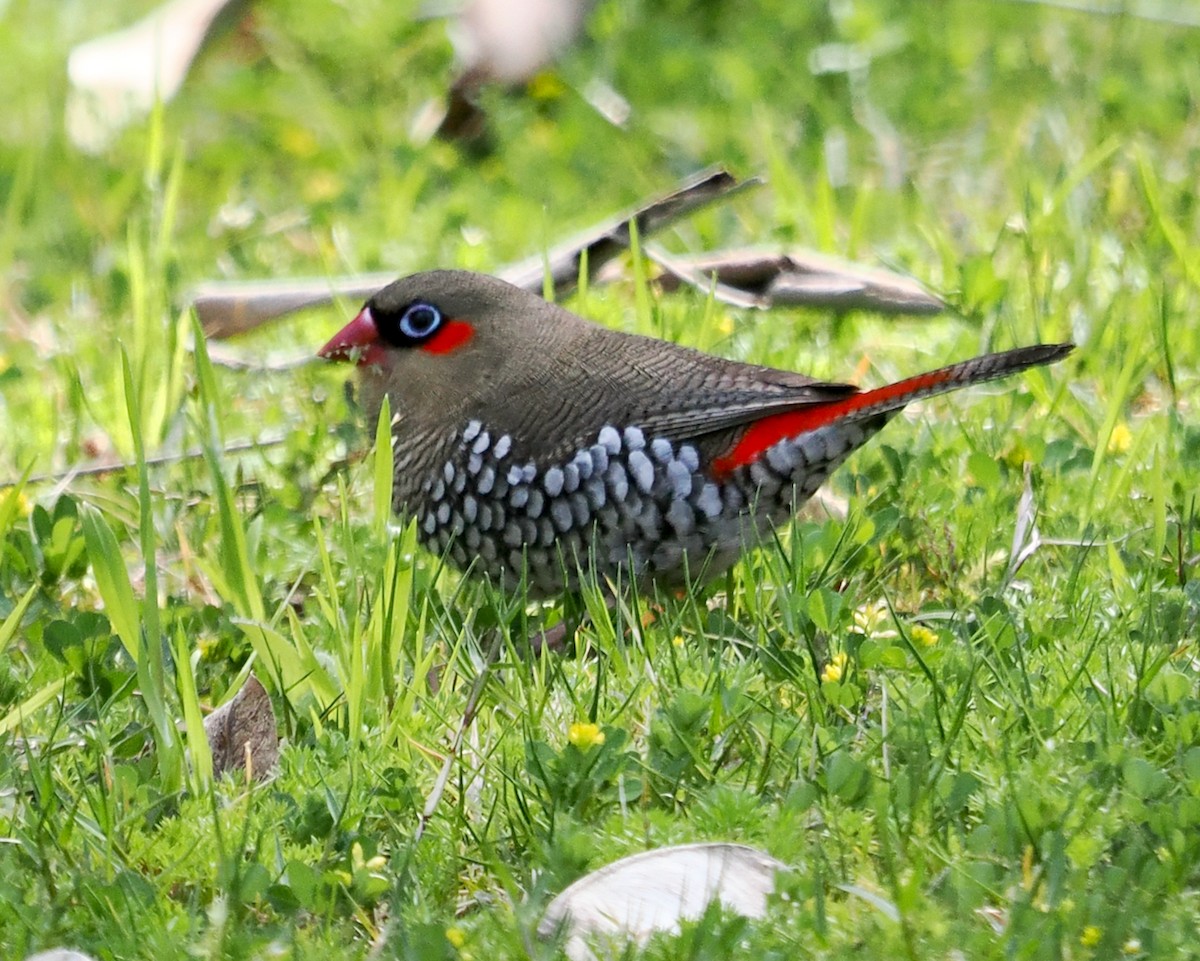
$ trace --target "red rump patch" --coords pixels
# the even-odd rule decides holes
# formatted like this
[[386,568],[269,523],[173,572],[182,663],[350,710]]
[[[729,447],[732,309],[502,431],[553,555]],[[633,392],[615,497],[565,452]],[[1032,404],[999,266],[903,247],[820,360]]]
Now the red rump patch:
[[420,349],[428,353],[437,355],[450,353],[463,346],[471,340],[474,334],[474,326],[468,322],[456,319],[450,319],[444,323],[436,333],[421,345]]
[[725,480],[736,468],[751,464],[778,442],[830,425],[853,413],[876,408],[881,412],[902,407],[909,400],[953,377],[955,372],[948,369],[920,375],[889,385],[853,395],[847,398],[771,415],[750,424],[730,452],[713,460],[712,471],[715,480]]

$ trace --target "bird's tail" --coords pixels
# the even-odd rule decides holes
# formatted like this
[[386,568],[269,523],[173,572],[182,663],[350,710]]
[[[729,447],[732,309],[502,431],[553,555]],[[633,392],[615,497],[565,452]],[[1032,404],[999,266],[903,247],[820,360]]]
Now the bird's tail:
[[816,403],[763,418],[750,426],[730,453],[714,461],[714,469],[721,475],[754,460],[775,443],[829,426],[859,424],[897,411],[913,401],[1003,377],[1021,370],[1054,362],[1067,355],[1073,348],[1072,343],[1029,346],[982,356],[908,378],[889,385],[856,393],[834,400]]
[[847,419],[858,421],[899,409],[917,400],[1007,376],[1024,369],[1056,362],[1072,351],[1074,344],[1035,345],[981,356],[933,371],[913,376],[889,385],[864,391],[830,403],[817,405],[802,412],[812,418],[811,426],[802,427],[800,431],[816,428],[832,422]]

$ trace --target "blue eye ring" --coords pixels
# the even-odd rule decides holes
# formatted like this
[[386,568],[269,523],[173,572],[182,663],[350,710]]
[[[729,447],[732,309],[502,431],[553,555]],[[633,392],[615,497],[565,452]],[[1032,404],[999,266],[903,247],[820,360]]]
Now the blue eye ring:
[[404,311],[398,322],[399,331],[406,338],[412,341],[421,341],[427,339],[441,327],[443,320],[442,312],[434,305],[423,301],[418,301],[408,306]]

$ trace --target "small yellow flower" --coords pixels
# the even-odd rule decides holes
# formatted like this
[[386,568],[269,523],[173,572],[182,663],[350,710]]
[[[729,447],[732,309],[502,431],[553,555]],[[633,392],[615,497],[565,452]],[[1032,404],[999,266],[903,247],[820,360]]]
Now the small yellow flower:
[[27,517],[33,509],[33,503],[23,489],[14,489],[0,496],[0,513],[10,509],[10,505],[15,501],[15,512],[18,517]]
[[734,324],[733,317],[729,314],[723,314],[718,321],[717,327],[721,334],[725,336],[729,336],[733,334],[734,330]]
[[566,93],[567,88],[563,80],[553,72],[546,71],[536,75],[528,84],[527,88],[530,96],[535,100],[552,101],[560,98]]
[[305,159],[313,157],[318,150],[319,146],[317,139],[307,127],[296,125],[290,125],[284,129],[278,141],[284,152],[294,157]]
[[886,601],[881,599],[874,602],[861,605],[854,610],[852,615],[853,631],[871,638],[893,638],[897,636],[897,632],[892,628],[887,627],[891,614]]
[[306,202],[315,203],[330,201],[340,196],[344,191],[344,183],[342,178],[331,171],[316,171],[301,183],[301,196]]
[[672,643],[676,648],[680,648],[684,647],[684,639],[681,635],[677,635],[673,637]]
[[586,722],[577,722],[570,725],[568,733],[568,740],[570,744],[580,750],[587,750],[594,746],[602,745],[606,737],[597,724]]
[[925,648],[930,648],[936,645],[939,639],[937,634],[929,628],[921,624],[911,625],[909,632],[910,637],[913,642]]
[[1088,948],[1095,947],[1100,942],[1102,935],[1101,929],[1095,925],[1088,925],[1082,931],[1080,937],[1080,943],[1083,947]]
[[1132,434],[1128,426],[1124,422],[1120,422],[1115,425],[1110,434],[1107,445],[1107,451],[1111,454],[1121,454],[1127,452],[1132,442]]
[[387,856],[378,854],[369,859],[365,858],[361,843],[356,842],[352,845],[351,854],[352,868],[356,871],[365,869],[369,871],[378,871],[387,865]]
[[1002,458],[1009,467],[1016,469],[1020,469],[1026,461],[1030,460],[1031,456],[1029,450],[1021,440],[1017,439],[1011,445],[1002,455]]
[[833,657],[830,662],[826,664],[821,674],[821,679],[823,682],[834,683],[840,681],[843,676],[848,660],[848,656],[843,652],[838,652]]
[[456,950],[461,950],[466,942],[466,934],[461,928],[455,926],[445,929],[445,935],[447,940]]

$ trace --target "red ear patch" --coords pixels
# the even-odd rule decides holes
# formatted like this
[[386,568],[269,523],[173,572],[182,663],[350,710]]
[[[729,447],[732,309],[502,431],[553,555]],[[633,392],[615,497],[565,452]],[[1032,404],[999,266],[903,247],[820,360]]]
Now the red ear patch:
[[425,352],[436,355],[451,353],[468,343],[473,337],[475,330],[474,326],[469,322],[457,319],[449,319],[424,343],[419,348]]

